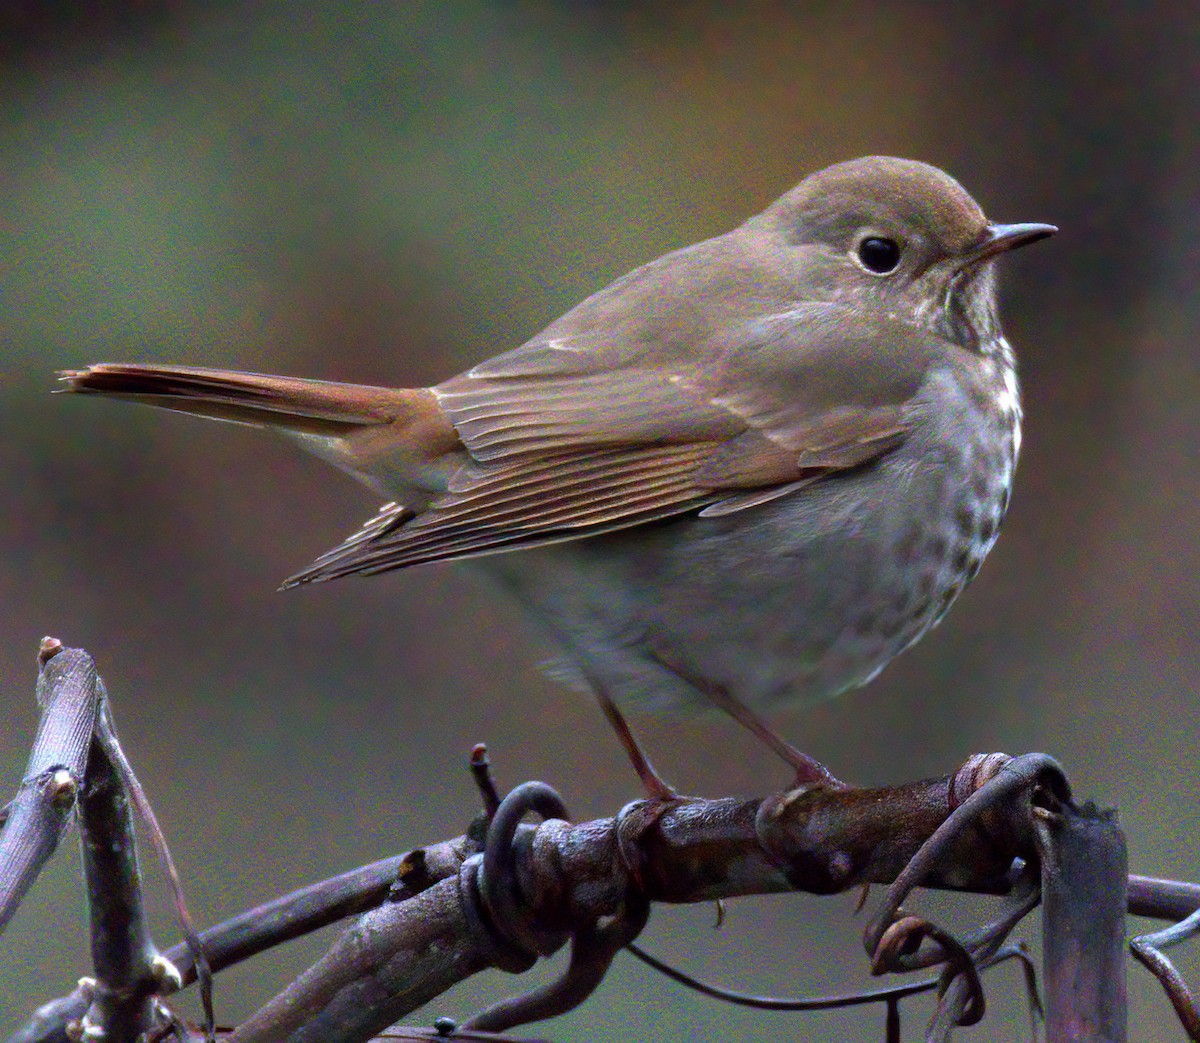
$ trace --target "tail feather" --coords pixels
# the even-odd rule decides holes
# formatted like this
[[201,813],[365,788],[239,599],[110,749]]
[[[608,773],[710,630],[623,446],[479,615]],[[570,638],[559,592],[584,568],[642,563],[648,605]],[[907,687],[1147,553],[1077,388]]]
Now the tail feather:
[[265,427],[278,427],[300,434],[339,435],[364,427],[391,423],[411,413],[413,391],[194,367],[133,365],[104,363],[59,373],[67,391],[108,396],[210,418]]

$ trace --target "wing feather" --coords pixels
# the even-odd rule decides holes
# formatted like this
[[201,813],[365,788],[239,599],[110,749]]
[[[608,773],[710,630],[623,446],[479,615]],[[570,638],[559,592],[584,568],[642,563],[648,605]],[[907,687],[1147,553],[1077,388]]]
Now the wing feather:
[[396,527],[373,519],[366,528],[286,582],[284,586],[329,579],[355,572],[376,572],[450,558],[463,558],[520,546],[529,547],[661,519],[711,503],[715,494],[696,485],[693,477],[697,464],[712,446],[695,444],[605,451],[582,460],[571,456],[544,463],[540,480],[530,484],[518,463],[508,475],[482,470],[476,488],[466,481],[460,493],[443,498],[426,512]]
[[872,326],[839,306],[809,304],[713,334],[692,352],[667,351],[655,362],[643,342],[624,352],[594,336],[548,338],[508,353],[432,389],[466,449],[467,461],[449,480],[446,491],[413,517],[379,519],[288,581],[288,585],[574,539],[692,512],[716,518],[794,494],[831,473],[869,463],[901,444],[908,427],[908,405],[944,342],[890,319]]

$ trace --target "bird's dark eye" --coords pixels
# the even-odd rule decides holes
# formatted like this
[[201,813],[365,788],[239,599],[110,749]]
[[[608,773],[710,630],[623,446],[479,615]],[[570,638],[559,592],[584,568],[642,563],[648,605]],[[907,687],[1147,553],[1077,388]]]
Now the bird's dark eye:
[[881,237],[867,237],[858,246],[858,259],[867,270],[877,274],[887,274],[895,270],[900,260],[900,248],[896,241]]

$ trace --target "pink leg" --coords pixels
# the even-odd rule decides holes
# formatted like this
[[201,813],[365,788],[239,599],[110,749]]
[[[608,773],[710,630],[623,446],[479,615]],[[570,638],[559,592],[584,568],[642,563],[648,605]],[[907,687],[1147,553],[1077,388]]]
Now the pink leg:
[[596,686],[595,691],[601,707],[626,752],[650,799],[671,800],[678,796],[656,771],[632,732],[616,704],[601,687]]
[[823,783],[832,787],[843,788],[845,784],[841,782],[821,763],[784,740],[747,706],[732,696],[722,685],[708,684],[703,689],[704,693],[716,705],[749,731],[796,771],[795,785]]
[[795,786],[818,783],[838,788],[846,787],[823,764],[785,741],[745,704],[736,698],[723,686],[695,676],[656,651],[655,657],[675,674],[701,692],[716,706],[720,708],[762,742],[774,753],[792,767],[795,772]]

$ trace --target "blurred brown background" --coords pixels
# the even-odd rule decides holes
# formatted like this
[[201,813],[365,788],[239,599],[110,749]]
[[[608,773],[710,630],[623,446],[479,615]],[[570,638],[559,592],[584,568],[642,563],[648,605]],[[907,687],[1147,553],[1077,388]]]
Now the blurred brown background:
[[[205,925],[289,888],[462,829],[477,805],[464,763],[472,742],[488,741],[502,786],[537,776],[558,785],[578,818],[612,813],[638,790],[595,706],[538,674],[541,647],[522,621],[451,568],[438,567],[278,594],[275,583],[347,534],[376,507],[365,490],[258,432],[50,394],[54,369],[99,360],[160,360],[391,384],[430,383],[523,340],[589,292],[646,259],[734,226],[814,168],[862,153],[895,153],[944,165],[1000,220],[1053,220],[1061,236],[1004,264],[1006,326],[1022,357],[1028,424],[1013,510],[998,550],[944,625],[864,691],[777,723],[846,779],[875,784],[950,771],[971,751],[1042,749],[1060,757],[1082,795],[1121,807],[1135,871],[1200,878],[1200,772],[1196,770],[1200,372],[1197,15],[1194,3],[1164,3],[684,5],[590,4],[5,4],[0,10],[0,708],[0,763],[7,788],[18,782],[34,724],[35,647],[46,632],[93,652],[109,684],[123,738],[174,844],[195,913]],[[644,943],[697,973],[750,991],[834,991],[866,980],[852,897],[733,902],[720,932],[710,908],[656,911]],[[777,1016],[728,1009],[685,993],[626,958],[585,1008],[542,1031],[556,1039],[880,1039],[881,1013]],[[0,944],[0,1032],[87,970],[78,861],[71,854],[48,871]],[[784,783],[784,771],[728,723],[640,722],[660,766],[686,792],[759,794]],[[217,981],[218,1015],[236,1021],[320,949],[305,942]],[[989,1020],[966,1039],[1025,1039],[1016,971],[992,974]],[[1132,970],[1133,1039],[1181,1037],[1156,986]],[[467,984],[417,1017],[464,1016],[486,999],[528,984],[495,973]],[[162,912],[160,942],[176,938]]]

